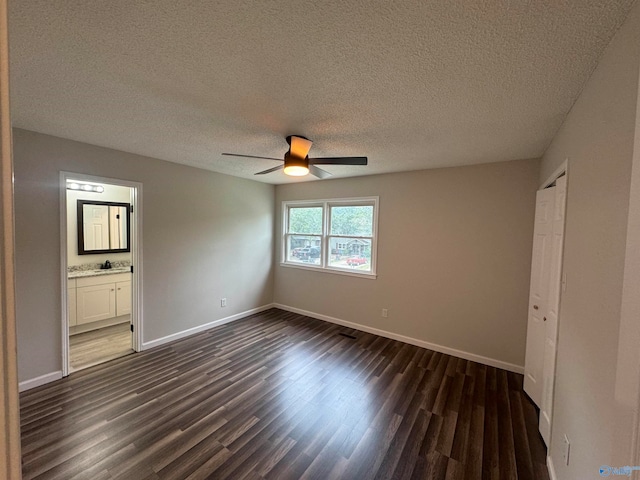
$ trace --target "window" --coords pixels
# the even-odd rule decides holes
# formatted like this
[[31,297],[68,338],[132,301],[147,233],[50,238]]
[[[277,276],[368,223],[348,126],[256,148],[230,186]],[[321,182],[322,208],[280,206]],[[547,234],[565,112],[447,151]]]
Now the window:
[[325,270],[339,273],[375,277],[377,228],[377,215],[378,197],[289,202],[283,202],[283,224],[282,265]]

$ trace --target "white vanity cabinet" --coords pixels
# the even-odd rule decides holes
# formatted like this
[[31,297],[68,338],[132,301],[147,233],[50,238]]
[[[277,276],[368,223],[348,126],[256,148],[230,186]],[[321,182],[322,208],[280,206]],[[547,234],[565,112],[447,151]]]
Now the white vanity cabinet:
[[76,279],[68,279],[68,287],[67,306],[68,312],[69,326],[77,326],[77,312],[76,289]]
[[132,298],[131,293],[131,281],[125,281],[121,282],[116,282],[116,316],[126,315],[131,313],[131,302]]
[[[84,325],[130,314],[131,310],[131,273],[118,273],[96,276],[75,278],[75,287],[73,295],[71,292],[72,288],[69,288],[69,326]],[[73,318],[74,302],[73,296],[75,296],[75,319]],[[71,286],[73,279],[69,281]]]
[[116,316],[116,304],[115,283],[81,287],[77,287],[77,325],[108,319]]

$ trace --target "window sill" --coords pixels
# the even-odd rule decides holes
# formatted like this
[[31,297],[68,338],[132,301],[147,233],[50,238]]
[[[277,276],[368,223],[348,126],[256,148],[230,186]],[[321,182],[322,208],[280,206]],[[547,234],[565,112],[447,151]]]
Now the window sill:
[[368,272],[358,273],[351,272],[346,270],[331,268],[323,268],[319,266],[313,267],[313,266],[293,264],[293,263],[280,262],[280,266],[283,267],[298,269],[314,271],[322,273],[336,274],[341,275],[362,278],[370,280],[374,280],[377,278],[377,274]]

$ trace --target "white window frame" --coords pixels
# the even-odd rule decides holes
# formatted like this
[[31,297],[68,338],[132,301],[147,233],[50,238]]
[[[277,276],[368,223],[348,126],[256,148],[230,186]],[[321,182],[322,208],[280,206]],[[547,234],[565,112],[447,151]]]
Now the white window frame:
[[[377,278],[376,268],[377,264],[378,222],[379,196],[344,198],[294,201],[282,201],[282,228],[280,266],[288,267],[372,279]],[[287,256],[287,244],[289,236],[306,234],[292,234],[288,232],[289,208],[299,208],[303,207],[322,207],[322,231],[321,235],[309,234],[311,236],[319,236],[321,240],[321,253],[319,265],[309,264],[304,264],[288,261]],[[365,271],[329,266],[329,238],[341,238],[361,238],[371,240],[371,271]],[[357,235],[330,235],[330,208],[334,206],[373,206],[373,223],[372,236],[361,237]]]

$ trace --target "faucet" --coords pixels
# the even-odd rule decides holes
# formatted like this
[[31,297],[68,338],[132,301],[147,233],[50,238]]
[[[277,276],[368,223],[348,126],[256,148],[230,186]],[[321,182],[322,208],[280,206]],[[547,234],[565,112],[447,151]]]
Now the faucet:
[[112,267],[111,262],[108,260],[107,259],[103,265],[101,265],[101,269],[111,269]]

